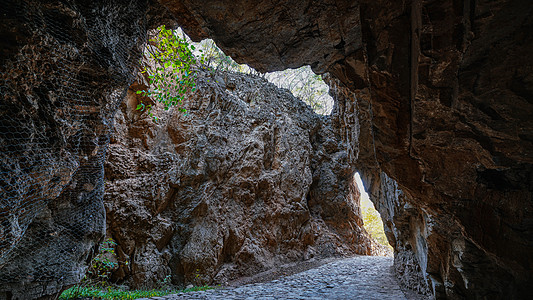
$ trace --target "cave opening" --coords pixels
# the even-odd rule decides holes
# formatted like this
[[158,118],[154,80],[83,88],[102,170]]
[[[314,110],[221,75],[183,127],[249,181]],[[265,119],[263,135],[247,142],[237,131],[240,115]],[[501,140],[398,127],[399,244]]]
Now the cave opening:
[[[371,195],[386,222],[385,230],[395,249],[395,272],[410,287],[433,294],[438,298],[531,298],[531,222],[531,126],[531,62],[523,60],[532,48],[531,37],[524,34],[531,25],[532,10],[519,1],[498,1],[494,5],[473,1],[461,6],[452,1],[416,1],[405,3],[340,1],[334,5],[315,1],[303,10],[295,3],[259,2],[255,3],[175,1],[3,1],[1,35],[7,37],[0,59],[0,116],[0,200],[0,295],[15,299],[42,298],[78,282],[110,226],[116,226],[117,250],[133,283],[163,283],[174,269],[172,258],[184,265],[190,282],[226,278],[272,266],[268,260],[281,252],[287,259],[324,253],[328,255],[360,241],[360,207],[347,197],[355,165],[373,167]],[[173,23],[176,15],[195,40],[212,36],[230,56],[263,72],[308,65],[318,73],[330,72],[344,95],[330,119],[315,115],[299,101],[286,102],[289,97],[257,78],[250,80],[232,74],[215,77],[218,85],[203,82],[214,91],[196,103],[195,113],[175,117],[168,127],[158,127],[134,109],[127,110],[122,100],[139,91],[129,86],[134,80],[147,30],[166,22]],[[272,96],[286,106],[270,106],[262,97]],[[178,201],[188,215],[169,211]],[[133,137],[114,137],[114,131],[128,131]],[[258,84],[247,90],[238,86],[238,82]],[[219,145],[230,145],[235,151],[220,151]],[[339,237],[349,242],[334,249]],[[235,213],[220,223],[223,212]],[[307,112],[299,118],[294,117],[293,111]],[[163,166],[173,164],[172,170],[164,172]],[[127,177],[142,178],[141,185]],[[229,198],[229,206],[219,205]],[[233,263],[226,257],[239,257]]]
[[198,57],[202,57],[203,64],[216,71],[233,72],[262,77],[279,88],[288,90],[296,97],[308,105],[316,114],[323,115],[330,115],[333,109],[334,104],[334,100],[330,93],[330,86],[323,80],[322,75],[314,73],[310,65],[306,65],[296,68],[287,68],[282,70],[263,73],[246,64],[237,63],[231,56],[226,54],[212,39],[207,38],[199,42],[195,42],[179,27],[173,30],[177,36],[194,46],[194,55]]
[[[107,228],[99,228],[98,237],[105,232],[106,238],[94,238],[96,246],[90,249],[95,254],[85,255],[82,263],[66,255],[63,260],[82,265],[86,262],[92,266],[103,264],[103,270],[92,269],[87,272],[88,276],[99,277],[114,283],[127,283],[132,287],[143,285],[155,286],[172,280],[174,284],[212,282],[214,277],[231,278],[240,274],[235,271],[236,262],[244,264],[257,261],[255,268],[250,271],[243,267],[239,272],[257,272],[273,265],[270,261],[264,267],[261,260],[270,258],[270,253],[281,257],[276,263],[295,260],[301,257],[321,258],[367,252],[363,245],[367,240],[359,234],[358,216],[347,197],[348,184],[344,170],[351,170],[346,161],[338,158],[345,157],[345,146],[334,133],[329,116],[333,107],[333,99],[329,94],[329,86],[307,65],[300,68],[262,74],[245,65],[236,64],[212,42],[204,41],[204,51],[211,51],[214,69],[226,72],[225,76],[209,75],[204,84],[229,102],[216,97],[202,97],[211,101],[208,107],[192,108],[188,115],[175,111],[176,116],[165,115],[161,107],[146,111],[145,106],[151,103],[141,91],[151,84],[139,81],[145,77],[140,75],[127,91],[126,102],[121,105],[122,94],[116,96],[118,109],[109,115],[115,125],[100,140],[89,143],[87,147],[99,142],[106,149],[107,159],[105,163],[88,167],[89,171],[96,169],[94,180],[98,180],[97,189],[103,199],[106,212],[101,212],[100,202],[94,201],[94,212],[100,211]],[[243,159],[260,168],[248,167],[267,174],[261,178],[266,189],[282,189],[288,193],[264,195],[259,191],[252,197],[254,190],[253,182],[246,182],[232,190],[222,191],[230,193],[231,205],[249,206],[280,199],[284,200],[265,208],[268,212],[259,215],[252,228],[257,229],[258,235],[248,234],[230,221],[219,224],[220,230],[212,225],[198,225],[208,216],[215,225],[213,210],[213,196],[204,191],[212,192],[212,186],[199,181],[188,174],[172,174],[157,182],[152,181],[170,172],[162,167],[169,162],[186,162],[184,167],[198,173],[216,170],[216,160],[211,157],[201,157],[211,169],[201,169],[195,158],[181,161],[179,155],[185,156],[192,153],[217,153],[198,146],[199,140],[212,142],[214,149],[230,139],[234,137],[232,146],[242,150]],[[263,89],[269,90],[260,95],[266,97],[272,95],[292,102],[279,102],[282,106],[269,108],[265,100],[263,110],[270,109],[275,119],[264,126],[255,126],[266,119],[256,111],[247,114],[230,114],[244,107],[253,108],[252,103],[239,95]],[[258,134],[251,144],[238,132],[227,132],[208,135],[194,131],[203,120],[209,119],[214,125],[227,126],[226,120],[247,115],[240,124],[253,124],[240,129],[250,135]],[[182,201],[198,216],[197,225],[182,226],[183,220],[168,211],[175,207],[172,201]],[[264,78],[278,87],[289,90],[295,98],[256,78],[249,79],[229,74],[233,71]],[[223,256],[219,263],[217,255],[204,250],[221,240]],[[299,192],[313,188],[312,207],[305,207],[306,200]],[[123,180],[128,177],[142,177],[142,186],[135,187],[127,185]],[[144,245],[138,246],[135,239],[147,231],[151,231]],[[218,118],[202,113],[219,110],[229,119]],[[284,180],[269,179],[270,174],[276,173],[294,186],[283,185]],[[269,218],[278,222],[272,229],[264,229]],[[93,184],[87,183],[81,187],[88,192],[95,190]],[[246,90],[234,83],[259,85]],[[290,207],[282,215],[278,215],[277,207]],[[142,215],[153,215],[158,221],[153,223]],[[285,147],[282,141],[288,141],[299,147]],[[149,269],[150,270],[136,275],[134,269]],[[169,253],[190,250],[190,255]],[[254,164],[256,158],[264,159],[264,164]],[[131,132],[133,136],[121,136],[119,132]],[[187,177],[188,182],[180,187],[180,180]],[[230,157],[229,169],[237,161]],[[243,222],[249,216],[244,215],[232,218],[241,218]],[[229,155],[222,155],[216,159],[223,160]],[[73,231],[74,239],[82,234]],[[197,190],[191,188],[195,184],[201,187]],[[288,171],[283,170],[282,165],[289,166]],[[97,198],[87,196],[87,202]],[[132,77],[121,84],[131,83]],[[154,258],[160,260],[155,264],[151,264]],[[125,164],[123,158],[133,160]],[[133,219],[137,220],[134,225],[128,222]],[[77,172],[81,178],[86,173]],[[311,181],[318,183],[311,188]],[[82,202],[85,212],[88,206]],[[265,155],[254,155],[262,151]],[[240,180],[247,181],[243,175]],[[196,253],[208,253],[203,256]]]
[[376,243],[374,255],[393,256],[393,248],[390,244],[386,236],[384,229],[384,223],[379,212],[375,207],[368,194],[363,183],[359,172],[357,172],[352,176],[360,192],[359,203],[361,214],[363,218],[363,227]]

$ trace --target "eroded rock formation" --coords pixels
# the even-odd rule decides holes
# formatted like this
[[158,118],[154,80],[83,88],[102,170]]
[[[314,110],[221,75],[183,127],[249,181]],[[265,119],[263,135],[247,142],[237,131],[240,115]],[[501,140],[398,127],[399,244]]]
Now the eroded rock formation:
[[[377,196],[382,182],[381,170],[397,183],[412,209],[407,209],[408,224],[420,224],[406,227],[392,215],[387,224],[403,234],[427,281],[429,287],[439,297],[524,297],[531,294],[527,287],[532,284],[533,252],[531,229],[533,216],[532,185],[533,149],[531,135],[533,128],[532,60],[525,59],[532,48],[532,36],[527,34],[532,26],[532,6],[526,1],[503,1],[360,1],[355,7],[352,1],[321,1],[322,10],[306,9],[307,1],[283,1],[250,7],[234,1],[219,1],[213,6],[185,1],[166,1],[171,11],[188,11],[194,18],[181,20],[187,32],[198,37],[208,35],[239,60],[263,70],[309,63],[319,72],[327,70],[341,83],[348,100],[339,104],[333,118],[338,120],[347,142],[359,150],[357,162],[369,187],[374,193],[373,200],[383,209],[392,205],[389,199]],[[253,35],[260,37],[276,50],[277,55],[257,55],[267,46],[254,43]],[[241,33],[242,39],[232,39],[227,32]],[[299,48],[306,58],[290,55]],[[291,38],[284,37],[284,27],[290,27]],[[336,57],[332,61],[324,54],[323,48]],[[339,34],[330,36],[331,23]],[[234,6],[246,8],[240,16]],[[324,24],[321,15],[333,15]],[[308,46],[314,40],[321,50]],[[241,22],[255,18],[262,22]],[[290,14],[285,12],[285,7],[293,7]],[[346,7],[351,7],[352,15],[345,12]],[[360,136],[351,133],[360,128]],[[308,28],[317,28],[307,35]]]
[[78,282],[83,277],[92,252],[105,233],[105,212],[103,204],[103,165],[114,113],[137,72],[136,65],[145,43],[146,30],[160,18],[160,12],[155,13],[147,1],[131,1],[127,4],[104,1],[0,1],[0,30],[1,34],[0,67],[0,251],[0,299],[32,299],[53,295],[65,288]]
[[[357,102],[361,128],[358,144],[361,151],[359,165],[382,213],[391,217],[388,225],[399,234],[402,245],[396,251],[408,250],[405,255],[396,255],[398,269],[409,268],[399,257],[416,257],[424,278],[429,276],[428,285],[437,297],[461,298],[508,297],[522,298],[532,293],[526,288],[531,284],[533,255],[530,235],[532,215],[531,139],[524,133],[533,130],[531,95],[522,92],[531,88],[526,79],[531,69],[531,61],[525,62],[517,56],[502,54],[507,52],[520,53],[532,48],[531,37],[522,37],[521,32],[531,24],[531,10],[518,1],[501,2],[489,4],[474,2],[455,6],[450,3],[415,3],[403,14],[390,14],[388,23],[383,17],[370,19],[368,37],[387,36],[387,40],[369,39],[364,56],[359,62],[364,62],[359,84],[364,83],[364,89],[346,75],[346,65],[331,71],[356,95],[350,102]],[[410,24],[412,38],[407,39],[393,30],[380,29],[386,24]],[[394,191],[383,191],[392,178],[402,191],[398,202]],[[382,8],[371,5],[364,10],[384,13]],[[409,50],[406,56],[396,50]]]
[[187,100],[187,113],[156,111],[160,121],[156,125],[147,115],[134,110],[142,98],[131,91],[116,118],[114,137],[110,145],[106,173],[106,189],[105,202],[108,219],[108,233],[118,244],[120,267],[115,273],[115,280],[127,280],[133,287],[155,285],[170,274],[174,284],[218,284],[239,277],[252,275],[284,263],[323,257],[359,254],[370,254],[370,240],[362,225],[358,202],[359,191],[351,184],[354,168],[349,163],[345,146],[331,125],[329,118],[315,114],[311,108],[285,90],[281,90],[259,77],[226,73],[200,78],[199,91]]
[[[527,0],[465,1],[278,1],[274,2],[162,0],[158,2],[132,1],[19,1],[1,1],[1,126],[2,249],[21,248],[1,266],[2,290],[21,298],[23,281],[28,292],[39,287],[32,296],[51,294],[78,279],[84,268],[83,261],[103,229],[101,166],[106,137],[115,102],[130,83],[137,56],[132,49],[138,49],[147,27],[162,23],[149,17],[169,10],[193,38],[212,37],[229,55],[262,71],[309,64],[318,72],[330,72],[338,101],[331,121],[333,129],[346,144],[347,162],[357,164],[377,206],[387,218],[385,222],[396,249],[397,270],[406,270],[408,260],[419,265],[405,273],[415,274],[414,286],[426,287],[438,297],[461,298],[526,298],[531,295],[533,260],[533,167],[533,99],[532,60],[528,59],[532,47],[533,8]],[[91,227],[71,226],[87,203],[95,207]],[[63,272],[60,256],[48,254],[56,246],[63,253],[74,253]],[[52,273],[37,272],[34,264],[21,264],[39,256]],[[24,281],[10,278],[6,268],[16,265],[24,266],[16,275],[25,276]],[[73,121],[64,114],[75,110],[80,118]],[[87,180],[75,179],[85,170]],[[72,244],[72,231],[81,242]],[[38,282],[35,274],[48,274]],[[75,251],[60,245],[77,245]],[[80,143],[79,152],[69,148]],[[83,100],[73,105],[72,99]]]

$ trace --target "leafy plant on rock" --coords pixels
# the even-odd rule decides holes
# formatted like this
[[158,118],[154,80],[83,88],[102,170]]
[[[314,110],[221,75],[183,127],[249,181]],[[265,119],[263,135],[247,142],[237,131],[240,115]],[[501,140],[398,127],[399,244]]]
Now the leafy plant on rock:
[[[171,107],[177,107],[181,112],[186,112],[182,105],[185,95],[196,90],[197,74],[197,65],[203,61],[202,55],[199,61],[194,54],[195,46],[188,42],[186,39],[179,36],[172,30],[164,26],[159,27],[156,34],[150,39],[147,48],[147,56],[149,63],[144,66],[142,72],[146,74],[149,81],[150,89],[137,91],[137,93],[153,99],[162,104],[167,111]],[[152,106],[141,103],[136,108],[142,111],[147,110],[152,117],[157,120],[152,113]]]
[[118,267],[118,263],[114,248],[116,244],[112,238],[108,238],[100,245],[100,249],[97,255],[92,259],[88,269],[85,277],[83,281],[94,285],[104,286],[108,285],[112,272]]

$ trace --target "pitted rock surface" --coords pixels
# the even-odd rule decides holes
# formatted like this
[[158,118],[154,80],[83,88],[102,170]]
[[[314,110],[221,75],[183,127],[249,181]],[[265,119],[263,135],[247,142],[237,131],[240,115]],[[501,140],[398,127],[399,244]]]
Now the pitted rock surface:
[[107,214],[107,234],[116,241],[120,268],[114,272],[114,280],[120,280],[136,287],[154,286],[169,275],[175,285],[225,284],[229,281],[263,272],[284,264],[328,257],[348,257],[357,254],[372,254],[371,237],[364,231],[359,206],[359,191],[353,183],[354,168],[348,162],[348,155],[328,117],[316,115],[305,103],[260,77],[241,74],[203,74],[198,83],[198,92],[187,99],[187,114],[158,109],[159,123],[153,123],[149,116],[134,109],[141,100],[132,90],[115,118],[116,132],[110,144],[108,160],[106,164],[106,193],[104,198]]
[[357,256],[332,262],[311,270],[263,283],[250,284],[235,288],[222,288],[200,292],[184,293],[162,297],[167,300],[192,299],[302,299],[407,299],[400,288],[392,272],[392,258],[371,256]]
[[[468,1],[366,1],[321,1],[310,8],[301,1],[263,2],[259,5],[244,5],[246,1],[222,0],[211,6],[204,2],[168,0],[164,2],[176,16],[187,15],[189,19],[181,17],[182,26],[195,37],[208,36],[218,42],[222,49],[239,60],[261,70],[275,70],[281,65],[293,67],[308,63],[320,74],[325,70],[343,84],[333,85],[338,93],[332,121],[348,146],[347,153],[352,154],[363,179],[389,230],[389,238],[398,254],[397,269],[404,283],[418,290],[429,290],[438,298],[533,298],[533,234],[533,126],[533,60],[527,58],[533,47],[533,35],[527,34],[533,26],[533,6],[522,0]],[[336,27],[338,35],[329,35],[333,23]],[[265,56],[269,48],[279,50]],[[330,48],[326,57],[321,50]],[[251,22],[255,16],[262,21]]]
[[[391,241],[397,253],[397,268],[409,286],[429,289],[438,298],[532,298],[533,268],[533,155],[533,96],[532,60],[527,58],[533,46],[533,7],[525,0],[465,1],[339,1],[275,1],[250,4],[242,0],[199,1],[183,0],[137,1],[27,1],[2,1],[0,31],[4,41],[0,58],[4,92],[8,86],[13,97],[2,99],[2,121],[12,118],[3,133],[17,132],[15,124],[25,124],[24,136],[31,138],[45,132],[39,145],[50,150],[49,160],[69,169],[62,178],[31,163],[38,155],[9,155],[3,160],[13,165],[22,162],[47,177],[4,204],[11,209],[18,203],[32,204],[34,190],[50,199],[51,206],[28,227],[26,246],[17,260],[11,259],[6,266],[16,266],[18,270],[3,270],[1,289],[16,296],[29,290],[26,280],[39,289],[34,295],[52,295],[82,276],[88,250],[99,239],[104,219],[102,213],[83,231],[69,229],[71,223],[62,220],[80,220],[86,209],[77,209],[77,204],[58,198],[58,183],[76,182],[73,156],[68,154],[68,146],[83,141],[87,147],[80,152],[80,162],[103,164],[93,158],[94,145],[103,150],[108,142],[98,137],[102,108],[113,106],[109,97],[125,87],[117,78],[127,79],[140,55],[124,55],[141,33],[132,31],[132,22],[143,23],[150,10],[167,10],[177,16],[180,24],[195,38],[211,36],[230,55],[263,71],[310,64],[319,72],[328,71],[343,84],[338,86],[337,104],[331,122],[335,133],[341,136],[348,163],[356,163],[374,202],[384,217]],[[87,79],[69,87],[88,89],[88,109],[80,110],[90,114],[78,128],[64,121],[62,108],[77,91],[62,99],[54,97],[66,74],[54,62],[65,62],[78,78]],[[158,223],[157,247],[140,248],[141,259],[150,258],[148,251],[162,251],[173,229],[159,219],[159,206],[138,211],[142,221]],[[64,265],[64,255],[53,255],[49,248],[72,251],[60,244],[77,246],[75,259]],[[40,260],[53,268],[54,272],[32,271],[36,257],[33,245],[39,246]],[[102,212],[102,193],[95,193],[95,197],[84,197]],[[103,175],[96,171],[87,185],[76,185],[77,189],[89,187]],[[68,231],[82,237],[71,242],[64,237]],[[199,220],[207,205],[199,205],[196,211]],[[167,22],[147,20],[146,28]],[[43,243],[29,235],[50,237]],[[67,187],[65,191],[75,196],[78,190]],[[16,225],[4,232],[21,232]],[[191,182],[200,173],[188,173]],[[13,278],[12,274],[20,274],[24,281]],[[181,260],[173,260],[174,266],[183,265]],[[95,191],[102,191],[103,184],[97,184]],[[38,231],[31,228],[46,228],[54,230]],[[56,224],[69,230],[56,230]],[[203,261],[191,255],[192,261]],[[222,253],[234,253],[226,248]]]

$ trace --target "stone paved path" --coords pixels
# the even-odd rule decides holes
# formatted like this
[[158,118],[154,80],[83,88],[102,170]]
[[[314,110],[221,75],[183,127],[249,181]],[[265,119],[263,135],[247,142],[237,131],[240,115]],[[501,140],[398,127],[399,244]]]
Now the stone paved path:
[[386,257],[358,256],[332,262],[304,272],[281,278],[269,282],[250,284],[232,288],[222,288],[201,292],[195,292],[172,295],[155,299],[175,300],[182,299],[272,299],[397,299],[406,299],[392,273],[392,258]]

